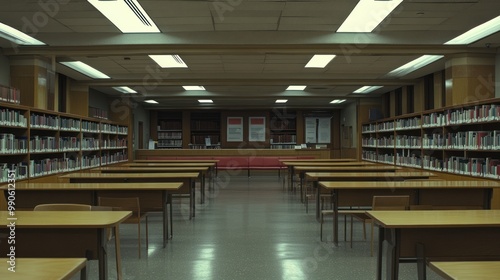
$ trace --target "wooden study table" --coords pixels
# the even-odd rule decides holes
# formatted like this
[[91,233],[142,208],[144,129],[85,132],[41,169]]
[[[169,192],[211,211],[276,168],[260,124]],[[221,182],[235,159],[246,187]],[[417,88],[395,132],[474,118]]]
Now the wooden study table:
[[[432,205],[433,209],[456,209],[460,208],[479,209],[487,209],[491,208],[491,201],[494,188],[500,188],[500,183],[489,181],[423,181],[373,181],[345,182],[323,181],[319,182],[320,188],[330,191],[333,211],[333,229],[335,241],[337,245],[338,223],[338,211],[339,207],[352,206],[367,207],[371,207],[374,195],[409,195],[411,204],[414,205]],[[430,177],[433,173],[424,172],[428,174],[422,174],[423,177]]]
[[102,167],[93,169],[91,170],[103,173],[180,173],[199,172],[201,173],[200,180],[200,203],[203,204],[205,200],[205,194],[206,176],[210,167],[192,166],[185,167]]
[[375,166],[375,164],[370,162],[358,161],[352,161],[342,162],[337,161],[333,162],[313,161],[314,160],[306,161],[294,161],[284,160],[280,162],[287,167],[288,176],[288,187],[290,191],[293,186],[293,180],[295,173],[295,168],[299,166],[311,166],[315,167],[336,166]]
[[[163,247],[165,247],[168,239],[173,236],[172,198],[171,199],[172,192],[178,191],[182,187],[183,183],[179,182],[155,183],[141,183],[140,185],[121,183],[25,183],[21,182],[16,184],[16,207],[30,209],[39,204],[52,203],[73,203],[98,205],[98,196],[123,197],[139,197],[141,209],[143,212],[156,211],[159,205],[161,206],[163,217]],[[0,186],[0,190],[6,190],[8,186]],[[170,209],[167,207],[170,203]],[[169,230],[169,222],[170,224],[170,233]]]
[[446,280],[460,280],[464,279],[487,280],[492,280],[500,278],[500,261],[454,261],[450,262],[438,261],[436,262],[430,262],[429,265],[430,268]]
[[[107,261],[107,238],[106,229],[115,230],[116,267],[118,279],[122,279],[121,268],[120,239],[118,227],[124,221],[133,214],[129,211],[16,211],[13,216],[6,211],[0,211],[0,232],[10,234],[9,224],[15,221],[15,251],[16,257],[24,258],[57,257],[86,257],[90,259],[99,259],[99,280],[108,280]],[[10,245],[5,242],[0,242],[0,252],[5,257],[10,251]]]
[[[372,218],[379,227],[379,236],[377,262],[377,279],[382,279],[382,243],[387,242],[386,262],[387,266],[386,279],[398,279],[399,265],[400,259],[414,260],[418,257],[443,260],[500,260],[500,214],[500,210],[433,210],[429,211],[367,211],[367,215]],[[419,267],[419,275],[424,274],[425,264]],[[417,254],[416,246],[423,248],[422,253]]]
[[384,165],[362,164],[361,165],[351,166],[323,166],[319,165],[305,166],[294,166],[294,172],[299,172],[300,184],[301,201],[303,201],[304,181],[306,172],[328,172],[332,173],[341,172],[395,172],[402,169],[400,167]]
[[190,195],[190,218],[195,216],[195,180],[200,177],[200,172],[180,173],[95,173],[73,173],[65,175],[59,177],[60,182],[73,183],[134,183],[139,186],[143,183],[155,183],[168,182],[178,182],[180,181],[184,183],[183,187],[187,188]]
[[130,163],[126,163],[120,166],[135,167],[207,167],[211,169],[213,174],[217,172],[217,166],[218,160],[197,161],[193,160],[192,161],[188,160],[187,161],[175,160],[170,161],[142,161]]
[[35,279],[40,280],[52,280],[56,279],[61,280],[70,280],[80,271],[80,279],[85,280],[87,279],[86,272],[86,264],[87,260],[84,258],[16,258],[15,272],[8,271],[9,265],[9,259],[5,258],[0,258],[0,275],[0,279],[19,280],[31,280]]

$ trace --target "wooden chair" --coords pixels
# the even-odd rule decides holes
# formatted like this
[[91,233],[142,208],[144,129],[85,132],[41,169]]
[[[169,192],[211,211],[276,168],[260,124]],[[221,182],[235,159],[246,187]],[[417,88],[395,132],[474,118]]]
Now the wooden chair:
[[[338,215],[344,215],[344,241],[348,240],[347,239],[347,218],[350,217],[350,246],[352,249],[353,239],[353,222],[355,218],[363,222],[363,233],[365,241],[366,239],[366,229],[365,222],[367,217],[365,213],[368,209],[343,209],[338,211]],[[323,228],[324,216],[331,215],[333,216],[333,210],[329,209],[330,210],[321,210],[320,215],[320,241],[322,241],[323,233]]]
[[115,210],[122,211],[132,211],[132,216],[122,223],[129,224],[138,224],[138,253],[140,259],[141,257],[141,221],[144,217],[146,225],[146,248],[148,248],[148,218],[146,213],[141,213],[140,208],[139,197],[98,197],[98,205],[111,207]]
[[91,211],[92,206],[91,205],[81,204],[69,204],[59,203],[55,203],[53,204],[40,204],[35,206],[33,210],[36,211]]
[[[409,196],[374,196],[372,203],[372,211],[404,210],[408,210],[410,206],[410,200]],[[374,223],[372,219],[371,224],[371,256],[373,256],[374,246]]]

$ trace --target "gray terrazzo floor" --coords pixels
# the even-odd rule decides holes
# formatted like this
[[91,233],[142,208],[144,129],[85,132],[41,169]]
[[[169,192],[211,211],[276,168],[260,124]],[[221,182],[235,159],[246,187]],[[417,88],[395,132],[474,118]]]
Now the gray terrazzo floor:
[[[174,237],[163,250],[162,246],[161,216],[153,213],[150,217],[149,226],[149,249],[146,254],[145,241],[143,237],[143,257],[138,260],[136,225],[121,225],[121,234],[123,273],[124,279],[150,280],[155,279],[195,280],[254,279],[375,279],[376,265],[376,257],[370,257],[370,240],[363,241],[361,222],[355,222],[354,244],[352,250],[343,239],[343,226],[340,227],[340,240],[339,247],[333,247],[332,243],[319,242],[319,224],[315,219],[313,209],[306,214],[304,205],[299,202],[299,194],[284,191],[277,177],[265,172],[249,178],[242,176],[220,176],[216,190],[208,195],[204,205],[200,205],[198,198],[196,216],[192,221],[187,218],[188,198],[175,198],[174,203]],[[416,264],[400,264],[400,279],[417,279]],[[116,279],[113,242],[109,242],[109,269],[110,279]],[[97,279],[97,262],[91,261],[89,265],[89,279]],[[331,241],[331,217],[327,222],[325,233]],[[428,280],[442,279],[428,269]],[[367,233],[369,238],[370,228],[367,223]],[[312,200],[309,208],[315,208]]]

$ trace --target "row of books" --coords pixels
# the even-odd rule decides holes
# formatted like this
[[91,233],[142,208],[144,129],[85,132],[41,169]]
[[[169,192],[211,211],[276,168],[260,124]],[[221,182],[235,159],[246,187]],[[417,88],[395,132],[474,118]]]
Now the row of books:
[[167,147],[182,147],[182,140],[173,140],[159,139],[158,142],[158,148]]
[[78,119],[66,118],[61,118],[60,125],[61,125],[60,128],[61,130],[72,131],[80,131],[81,123],[82,122]]
[[109,140],[103,140],[103,143],[102,148],[106,149],[107,148],[127,148],[127,139],[113,139]]
[[363,125],[362,128],[362,133],[372,133],[376,132],[377,128],[376,124],[372,123],[371,124]]
[[0,86],[0,101],[12,103],[16,104],[20,104],[20,102],[21,94],[19,89],[10,87],[2,86]]
[[396,148],[421,148],[422,146],[422,138],[419,136],[401,135],[397,135],[395,140]]
[[449,110],[446,111],[446,116],[447,124],[451,125],[458,124],[463,124],[481,122],[497,121],[500,120],[500,105],[494,104],[488,104],[484,105],[480,105],[469,108],[464,108]]
[[270,147],[270,149],[295,149],[296,144],[271,144]]
[[79,151],[80,149],[80,139],[77,137],[60,137],[59,140],[59,147],[60,151]]
[[90,155],[86,156],[83,156],[81,159],[81,167],[82,169],[86,168],[99,167],[101,164],[101,157],[97,155]]
[[30,116],[30,127],[33,128],[55,129],[59,129],[60,127],[60,119],[58,116],[42,114],[41,115],[33,113]]
[[6,154],[27,153],[28,151],[28,145],[26,137],[16,137],[14,134],[2,133],[0,135],[0,154]]
[[496,179],[500,179],[500,159],[484,158],[477,158],[455,157],[450,157],[444,161],[443,171],[464,175],[468,175],[484,177]]
[[80,169],[80,163],[77,159],[73,158],[63,157],[65,158],[47,158],[39,160],[30,160],[29,169],[30,178],[58,173],[63,172],[75,171]]
[[209,145],[220,143],[220,139],[219,135],[192,135],[191,138],[191,143],[194,144],[198,144]]
[[274,134],[276,135],[271,135],[270,140],[270,142],[271,144],[276,143],[288,143],[292,144],[296,143],[297,139],[296,135],[280,134],[278,135]]
[[182,132],[158,132],[158,139],[181,139],[182,137]]
[[496,150],[500,149],[500,130],[495,130],[493,131],[473,131],[450,133],[447,134],[445,144],[446,148],[451,149],[483,150]]
[[93,107],[89,107],[89,117],[97,118],[102,119],[108,120],[108,112],[109,111],[98,108]]
[[395,129],[397,130],[412,129],[416,128],[420,128],[421,124],[421,119],[418,117],[414,117],[416,118],[400,119],[396,120],[395,123]]
[[182,121],[180,120],[168,120],[170,121],[164,120],[160,120],[159,123],[158,130],[182,130]]
[[414,154],[412,155],[406,155],[398,153],[397,152],[395,161],[396,165],[411,167],[413,167],[417,168],[422,167],[422,160],[419,156]]
[[109,164],[121,162],[126,161],[128,160],[128,156],[127,153],[119,152],[115,152],[117,153],[107,153],[103,155],[101,155],[101,164]]
[[81,130],[85,132],[98,133],[100,132],[99,125],[99,123],[90,121],[87,121],[83,120],[82,123]]
[[220,144],[204,145],[206,144],[189,144],[189,148],[192,149],[221,149],[221,148]]
[[23,114],[22,112],[18,110],[14,110],[7,108],[0,108],[0,125],[4,126],[21,127],[27,127],[27,119]]
[[59,150],[59,146],[56,137],[48,136],[32,136],[34,137],[30,137],[30,141],[29,146],[30,152],[58,152]]
[[95,138],[82,138],[82,144],[81,146],[82,150],[99,150],[100,146],[100,140]]
[[377,131],[393,131],[394,129],[394,122],[392,121],[388,121],[390,122],[385,122],[377,124]]
[[383,153],[385,154],[374,152],[376,151],[371,151],[363,150],[362,153],[362,159],[365,160],[373,161],[383,163],[394,164],[394,154],[392,153]]
[[20,163],[0,163],[0,183],[3,183],[8,181],[9,180],[9,176],[12,171],[16,174],[14,176],[15,180],[19,180],[24,179],[28,177],[28,167],[27,163],[23,162],[18,162]]
[[443,135],[435,133],[433,134],[424,134],[424,136],[422,140],[422,145],[424,149],[435,149],[444,148],[445,139],[444,139]]

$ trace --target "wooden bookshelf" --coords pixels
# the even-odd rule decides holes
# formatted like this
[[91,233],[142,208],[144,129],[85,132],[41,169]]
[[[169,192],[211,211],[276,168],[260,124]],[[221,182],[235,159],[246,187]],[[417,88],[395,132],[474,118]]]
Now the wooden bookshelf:
[[477,102],[425,111],[417,114],[410,114],[363,124],[361,136],[362,140],[362,158],[366,160],[456,174],[495,179],[500,179],[500,99],[490,99]]
[[270,137],[269,141],[271,149],[294,149],[297,144],[297,118],[295,112],[289,112],[282,110],[273,110],[269,121]]
[[194,149],[219,149],[221,141],[221,117],[220,113],[216,112],[191,112],[190,117],[190,137],[189,148]]
[[16,180],[32,179],[50,175],[81,170],[87,168],[96,167],[118,162],[128,161],[129,147],[128,125],[121,124],[108,121],[96,120],[91,118],[15,105],[0,102],[0,127],[3,131],[0,135],[0,171],[2,175],[0,183],[4,182],[7,177],[9,170],[16,170]]

